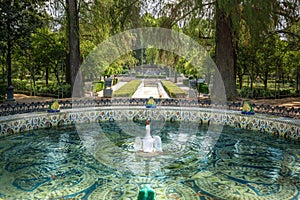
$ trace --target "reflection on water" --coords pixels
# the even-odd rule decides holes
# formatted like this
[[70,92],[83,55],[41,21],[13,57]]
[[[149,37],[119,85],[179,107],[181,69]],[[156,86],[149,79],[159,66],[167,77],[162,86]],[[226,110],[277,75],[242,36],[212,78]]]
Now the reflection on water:
[[67,198],[90,199],[136,199],[139,189],[148,183],[156,191],[157,199],[263,199],[298,199],[300,188],[300,154],[299,145],[256,132],[225,127],[216,145],[212,147],[203,143],[208,131],[208,127],[200,124],[183,122],[169,123],[152,121],[151,126],[151,134],[160,136],[163,144],[163,154],[149,155],[134,152],[133,146],[136,135],[144,136],[145,132],[144,122],[134,122],[135,133],[129,134],[122,129],[127,122],[121,123],[108,122],[97,124],[82,124],[78,126],[69,126],[44,130],[37,130],[18,135],[3,137],[0,141],[0,198],[7,199],[50,199]]

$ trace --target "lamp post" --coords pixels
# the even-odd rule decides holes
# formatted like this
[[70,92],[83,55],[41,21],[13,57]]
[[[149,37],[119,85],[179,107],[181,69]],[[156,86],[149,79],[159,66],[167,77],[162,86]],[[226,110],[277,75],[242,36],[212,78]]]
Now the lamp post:
[[209,54],[210,49],[211,51],[212,45],[209,43],[206,44],[206,49]]
[[206,82],[208,89],[209,87],[208,92],[208,96],[210,93],[210,83],[211,75],[211,71],[209,63],[209,53],[212,47],[211,43],[207,42],[205,47],[207,52],[207,55],[205,59],[206,62],[207,72],[205,75],[205,79],[203,79],[198,81],[199,83],[198,82],[199,92],[199,97],[201,97],[201,92],[205,92],[203,91],[202,90],[205,83]]

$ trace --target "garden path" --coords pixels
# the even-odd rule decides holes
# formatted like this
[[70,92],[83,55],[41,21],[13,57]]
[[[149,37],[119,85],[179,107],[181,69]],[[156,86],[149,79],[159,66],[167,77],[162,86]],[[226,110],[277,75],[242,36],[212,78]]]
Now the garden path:
[[160,82],[153,85],[145,85],[143,80],[141,84],[138,88],[137,91],[133,94],[132,98],[147,98],[151,97],[156,98],[169,98],[168,94],[166,92]]

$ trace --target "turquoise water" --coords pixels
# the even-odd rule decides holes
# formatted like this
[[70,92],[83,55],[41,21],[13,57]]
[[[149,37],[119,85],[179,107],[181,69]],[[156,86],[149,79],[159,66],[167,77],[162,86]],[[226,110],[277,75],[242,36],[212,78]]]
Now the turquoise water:
[[0,138],[0,199],[136,199],[138,191],[146,185],[150,185],[155,190],[157,199],[184,199],[189,200],[202,199],[300,199],[300,156],[299,143],[295,143],[258,132],[224,127],[221,135],[215,145],[208,145],[203,142],[208,135],[208,127],[193,123],[167,123],[153,122],[151,131],[152,135],[159,135],[162,139],[164,153],[155,155],[148,155],[134,152],[133,145],[135,137],[144,135],[144,122],[134,124],[134,133],[123,127],[130,127],[133,123],[125,122],[106,122],[99,124],[81,124],[76,130],[76,125],[27,132],[23,134],[4,137]]

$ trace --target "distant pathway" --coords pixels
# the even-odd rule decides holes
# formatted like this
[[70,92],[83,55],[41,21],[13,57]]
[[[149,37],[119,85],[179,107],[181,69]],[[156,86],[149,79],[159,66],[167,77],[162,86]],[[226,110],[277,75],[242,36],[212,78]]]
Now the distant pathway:
[[156,84],[158,85],[156,86],[146,86],[144,85],[144,81],[142,81],[142,82],[135,93],[133,94],[132,98],[147,98],[151,97],[156,98],[169,98],[168,94],[165,91],[160,82]]
[[[112,90],[115,91],[119,89],[121,87],[127,83],[128,82],[123,82],[121,81],[117,83],[117,84],[112,86]],[[97,91],[98,97],[103,97],[103,90],[102,90],[98,92]]]
[[145,87],[141,87],[136,91],[132,97],[133,98],[148,98],[152,96],[154,98],[159,98],[159,92],[157,87],[149,86]]

